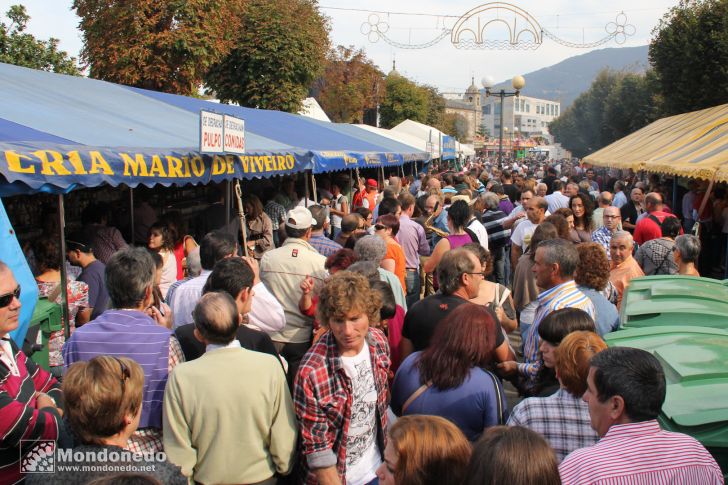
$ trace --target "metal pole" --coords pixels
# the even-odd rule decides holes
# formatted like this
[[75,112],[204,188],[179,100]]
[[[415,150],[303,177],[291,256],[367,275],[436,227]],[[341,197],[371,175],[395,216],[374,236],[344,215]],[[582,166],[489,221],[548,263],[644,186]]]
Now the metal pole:
[[318,198],[316,182],[314,173],[312,171],[311,176],[311,189],[313,197],[313,201],[317,204],[318,204]]
[[309,193],[309,180],[308,176],[304,171],[305,191],[304,205],[307,209],[308,207]]
[[[350,212],[352,211],[353,193],[353,177],[354,175],[353,170],[350,169],[349,186],[348,195],[347,199]],[[358,179],[357,181],[357,186],[358,184]]]
[[498,158],[499,166],[502,166],[503,146],[503,137],[504,125],[503,127],[504,119],[504,105],[505,91],[501,89],[500,96],[500,126],[499,149],[499,153]]
[[63,194],[58,194],[58,209],[60,240],[61,264],[60,268],[61,276],[60,287],[61,285],[62,316],[64,328],[64,334],[66,338],[70,338],[70,328],[68,302],[67,286],[66,257],[65,228],[65,219],[64,198]]
[[230,218],[231,210],[231,184],[230,180],[226,180],[225,201],[225,223],[226,227],[229,226],[231,217]]
[[674,212],[675,213],[679,214],[682,208],[678,208],[678,177],[676,174],[673,178],[672,199],[672,208]]
[[134,227],[135,229],[134,212],[134,190],[130,185],[129,190],[130,211],[131,245],[134,246],[135,244],[135,232]]

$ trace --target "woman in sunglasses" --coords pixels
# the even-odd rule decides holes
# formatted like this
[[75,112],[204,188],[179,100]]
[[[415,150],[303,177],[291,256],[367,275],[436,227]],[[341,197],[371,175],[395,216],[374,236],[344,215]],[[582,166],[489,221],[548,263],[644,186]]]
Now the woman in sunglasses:
[[406,264],[404,252],[401,246],[395,238],[399,230],[399,219],[394,214],[387,214],[378,217],[375,227],[375,234],[384,239],[386,246],[386,253],[381,262],[381,267],[394,273],[400,281],[403,290],[406,295],[406,285],[405,280],[406,268]]
[[[63,463],[63,453],[56,453],[56,469],[54,474],[28,475],[25,483],[52,484],[85,483],[98,478],[116,473],[115,467],[131,467],[130,471],[142,472],[151,475],[166,484],[182,484],[187,483],[179,468],[167,462],[163,454],[157,453],[135,457],[133,453],[125,449],[128,439],[137,428],[141,415],[144,374],[139,364],[129,358],[104,355],[70,365],[63,382],[63,391],[66,398],[66,417],[75,435],[82,443],[73,449],[73,462]],[[79,456],[85,457],[82,461],[76,461]],[[59,465],[74,465],[68,468]]]

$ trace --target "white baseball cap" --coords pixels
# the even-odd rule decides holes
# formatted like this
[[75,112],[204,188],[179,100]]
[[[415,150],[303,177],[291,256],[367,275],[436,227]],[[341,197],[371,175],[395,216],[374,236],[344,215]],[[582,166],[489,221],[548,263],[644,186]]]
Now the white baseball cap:
[[287,212],[286,218],[286,226],[295,229],[307,229],[315,225],[316,221],[314,220],[310,211],[305,206],[298,206]]

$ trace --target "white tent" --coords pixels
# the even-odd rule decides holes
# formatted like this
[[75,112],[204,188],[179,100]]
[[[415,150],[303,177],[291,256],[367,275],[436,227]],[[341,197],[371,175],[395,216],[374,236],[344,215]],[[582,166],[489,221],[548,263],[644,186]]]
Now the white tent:
[[440,158],[441,153],[440,144],[441,136],[448,136],[435,128],[409,119],[402,122],[390,130],[396,133],[403,133],[417,138],[425,143],[428,148],[428,151],[432,154],[432,158]]
[[363,124],[357,124],[352,126],[354,126],[360,129],[375,133],[412,147],[416,148],[419,151],[427,152],[429,150],[426,142],[415,136],[400,132],[395,132],[389,129],[379,128]]
[[315,119],[320,121],[331,122],[330,118],[327,115],[316,100],[315,98],[310,97],[303,100],[303,105],[301,109],[298,113],[300,115]]
[[457,150],[458,154],[467,157],[467,156],[474,157],[476,153],[474,148],[472,144],[462,144],[458,142],[457,143]]

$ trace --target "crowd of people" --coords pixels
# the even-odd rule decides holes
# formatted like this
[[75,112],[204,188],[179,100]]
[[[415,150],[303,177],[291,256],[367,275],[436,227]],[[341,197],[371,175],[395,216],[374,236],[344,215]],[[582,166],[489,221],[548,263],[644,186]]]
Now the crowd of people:
[[[118,472],[114,467],[67,468],[54,474],[22,474],[38,443],[52,439],[60,449],[122,456],[113,466],[155,465],[136,477],[154,483],[458,484],[723,483],[723,474],[710,453],[693,437],[660,429],[657,419],[666,395],[665,370],[653,354],[633,348],[607,348],[602,336],[619,329],[618,313],[632,278],[661,274],[699,276],[705,241],[691,233],[694,224],[706,224],[721,208],[707,200],[705,188],[692,184],[679,209],[667,207],[668,187],[659,178],[585,169],[569,162],[509,161],[505,166],[477,158],[459,172],[434,168],[416,177],[347,180],[340,176],[320,180],[313,201],[293,179],[244,197],[245,240],[236,217],[229,224],[217,192],[191,235],[177,212],[137,219],[146,232],[145,246],[131,246],[97,213],[66,241],[67,262],[81,270],[67,284],[70,337],[63,330],[50,335],[48,372],[29,359],[7,335],[18,326],[21,289],[8,265],[0,264],[0,483],[85,483]],[[46,236],[27,249],[41,295],[60,303],[60,244]],[[518,404],[509,403],[508,391],[518,393]]]

